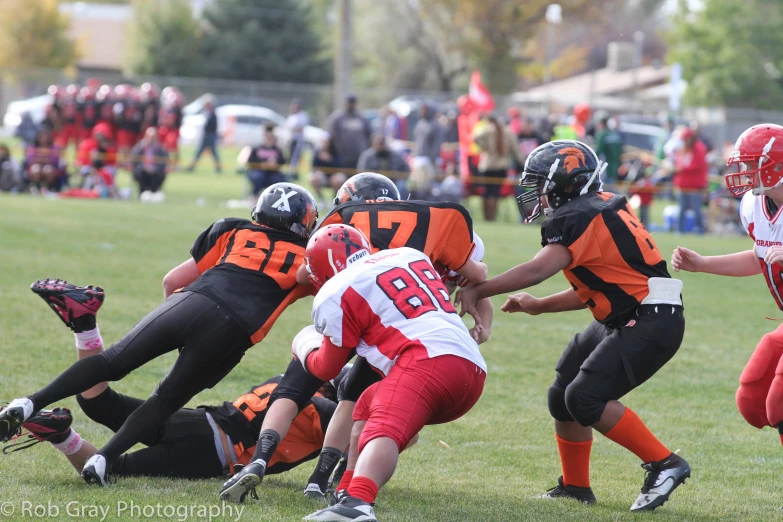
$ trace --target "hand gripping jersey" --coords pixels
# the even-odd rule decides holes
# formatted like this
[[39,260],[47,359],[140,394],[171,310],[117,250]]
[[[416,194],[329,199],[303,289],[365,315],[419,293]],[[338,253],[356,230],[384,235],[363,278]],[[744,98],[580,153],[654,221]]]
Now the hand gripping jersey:
[[218,221],[205,230],[196,240],[191,251],[201,276],[184,290],[202,293],[225,307],[226,311],[246,329],[253,343],[257,343],[265,337],[277,318],[288,305],[311,293],[310,285],[297,285],[296,272],[303,261],[307,238],[288,232],[275,230],[244,219],[229,218]]
[[[282,376],[276,376],[253,388],[232,403],[226,402],[219,406],[203,406],[231,439],[238,463],[247,465],[252,458],[265,416],[269,407],[268,401],[271,394],[281,381]],[[287,434],[280,443],[268,464],[267,473],[271,474],[283,472],[317,456],[323,447],[324,434],[336,408],[335,403],[317,393],[295,417]]]
[[329,338],[334,345],[353,350],[386,376],[398,357],[404,350],[416,349],[416,358],[425,359],[450,354],[469,360],[486,371],[486,366],[478,348],[449,299],[449,294],[427,256],[422,252],[409,248],[398,248],[377,253],[354,263],[331,279],[321,288],[313,303],[312,316],[316,329]]
[[637,218],[624,197],[605,192],[595,192],[573,199],[557,209],[553,215],[542,224],[542,245],[559,244],[568,247],[572,255],[572,263],[563,271],[566,277],[583,302],[588,306],[597,321],[613,326],[622,321],[640,305],[649,292],[648,282],[650,278],[670,278],[665,262],[651,237]]
[[358,229],[367,237],[374,248],[373,252],[402,247],[413,248],[426,254],[442,276],[449,270],[455,271],[461,269],[468,260],[474,247],[473,242],[472,220],[467,210],[459,204],[451,203],[433,203],[421,201],[400,201],[366,202],[358,201],[344,203],[334,208],[319,224],[319,228],[331,224],[346,224]]
[[777,263],[769,265],[764,260],[768,248],[772,246],[783,246],[783,221],[778,225],[781,213],[780,209],[773,215],[769,210],[766,196],[754,196],[751,192],[747,192],[741,200],[740,213],[742,224],[748,234],[755,242],[754,250],[770,291],[778,307],[783,311],[783,276],[781,276],[781,265]]

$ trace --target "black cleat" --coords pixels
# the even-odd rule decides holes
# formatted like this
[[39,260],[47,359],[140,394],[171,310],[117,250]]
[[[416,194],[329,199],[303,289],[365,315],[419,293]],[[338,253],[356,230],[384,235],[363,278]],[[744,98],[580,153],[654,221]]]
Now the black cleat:
[[558,478],[558,485],[548,490],[541,498],[564,498],[577,500],[588,505],[596,503],[596,498],[591,488],[587,486],[587,488],[568,485],[563,484],[563,478],[562,476]]
[[96,327],[96,315],[103,303],[105,295],[102,287],[95,287],[91,285],[84,287],[74,285],[59,279],[46,279],[37,281],[31,285],[31,290],[42,298],[47,303],[63,322],[67,326],[76,333],[92,330]]
[[22,434],[22,424],[32,417],[33,411],[33,402],[26,398],[15,399],[0,411],[0,441],[7,442],[13,438]]
[[670,495],[679,485],[684,484],[691,474],[691,469],[687,461],[673,452],[669,457],[660,461],[642,464],[647,473],[640,495],[631,507],[630,511],[651,511],[662,505],[668,500]]
[[304,496],[309,499],[316,500],[327,503],[327,495],[329,491],[324,492],[319,484],[313,483],[309,483],[304,490]]
[[262,482],[265,472],[265,465],[258,461],[253,461],[243,468],[222,485],[219,495],[219,499],[223,501],[239,503],[243,503],[248,494],[254,499],[258,499],[256,488]]

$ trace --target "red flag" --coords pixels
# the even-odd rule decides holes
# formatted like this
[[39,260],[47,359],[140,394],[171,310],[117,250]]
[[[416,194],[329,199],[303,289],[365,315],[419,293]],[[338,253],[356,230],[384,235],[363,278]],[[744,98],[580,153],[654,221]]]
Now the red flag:
[[492,112],[495,108],[495,102],[489,90],[482,82],[480,72],[476,70],[472,74],[469,87],[469,97],[479,112]]

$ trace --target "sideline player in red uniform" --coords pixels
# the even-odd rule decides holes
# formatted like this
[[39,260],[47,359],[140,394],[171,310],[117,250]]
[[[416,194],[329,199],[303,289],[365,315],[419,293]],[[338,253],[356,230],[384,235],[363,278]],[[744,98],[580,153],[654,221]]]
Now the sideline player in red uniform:
[[[738,139],[727,164],[737,166],[737,172],[726,175],[726,183],[735,196],[743,195],[740,207],[740,215],[743,227],[755,244],[752,249],[732,254],[706,257],[686,248],[678,247],[672,255],[672,267],[677,271],[701,272],[719,275],[739,277],[763,274],[770,292],[777,306],[783,311],[783,228],[776,226],[783,208],[783,127],[772,124],[760,124],[747,129]],[[783,325],[762,337],[740,376],[740,385],[736,394],[736,405],[748,424],[760,429],[769,426],[777,428],[783,441]]]
[[661,254],[622,196],[600,191],[600,177],[603,166],[592,149],[579,141],[559,140],[539,146],[528,157],[520,186],[529,190],[519,197],[520,211],[528,222],[543,212],[547,218],[542,224],[542,249],[533,259],[479,285],[461,289],[456,298],[472,316],[478,299],[532,287],[562,271],[572,287],[563,292],[539,299],[525,293],[510,296],[502,308],[504,312],[524,312],[532,315],[589,308],[595,319],[584,332],[575,336],[556,365],[556,378],[548,393],[549,410],[555,421],[556,437],[564,475],[545,496],[573,498],[589,504],[596,501],[590,486],[589,467],[593,428],[639,457],[647,474],[640,494],[631,507],[632,511],[652,510],[664,503],[672,492],[691,475],[689,464],[662,444],[632,410],[618,400],[650,378],[674,356],[681,344],[685,327],[681,297],[682,282],[671,278]]
[[[114,437],[86,463],[82,475],[87,482],[105,485],[112,462],[135,444],[154,435],[166,420],[199,392],[218,384],[239,362],[248,348],[262,340],[286,307],[310,292],[310,288],[296,283],[296,271],[302,262],[307,239],[315,225],[317,213],[315,200],[304,188],[288,183],[271,185],[262,193],[252,213],[252,221],[241,219],[223,219],[213,224],[197,238],[191,250],[192,257],[171,271],[164,279],[165,301],[143,319],[117,343],[97,356],[81,359],[43,389],[26,397],[15,399],[0,412],[0,440],[7,441],[38,411],[48,405],[86,390],[103,381],[116,381],[158,356],[181,348],[175,364],[150,397],[131,414]],[[95,288],[85,294],[81,303],[59,299],[63,288],[43,282],[36,293],[50,297],[50,303],[71,320],[70,304],[75,304],[79,315],[93,315],[104,295]],[[87,330],[77,331],[77,347],[84,349],[102,347],[103,343],[93,318]]]
[[332,521],[356,521],[375,520],[372,504],[380,487],[390,480],[396,468],[399,454],[425,425],[451,422],[466,414],[480,398],[486,376],[486,365],[475,342],[449,300],[449,293],[428,257],[418,250],[403,247],[370,254],[370,243],[358,230],[346,225],[330,225],[318,230],[308,243],[305,262],[313,283],[319,290],[313,303],[312,315],[316,330],[324,336],[320,346],[304,343],[294,347],[296,356],[308,372],[322,379],[333,378],[354,350],[385,377],[363,392],[355,408],[350,455],[356,462],[355,471],[346,471],[342,479],[348,483],[346,493],[337,504],[307,516],[305,520]]

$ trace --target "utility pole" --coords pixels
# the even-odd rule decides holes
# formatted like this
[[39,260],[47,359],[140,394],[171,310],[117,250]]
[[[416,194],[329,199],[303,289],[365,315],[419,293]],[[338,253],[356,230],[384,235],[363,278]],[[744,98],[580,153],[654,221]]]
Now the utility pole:
[[352,60],[352,0],[337,0],[339,4],[336,57],[335,61],[334,82],[334,107],[338,108],[343,106],[345,98],[351,92]]

